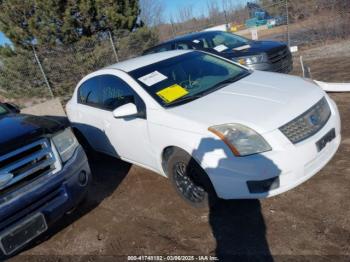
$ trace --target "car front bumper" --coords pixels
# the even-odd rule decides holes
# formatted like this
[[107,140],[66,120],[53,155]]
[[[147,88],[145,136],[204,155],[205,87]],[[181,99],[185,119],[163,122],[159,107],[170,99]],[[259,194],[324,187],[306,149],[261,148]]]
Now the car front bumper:
[[248,65],[249,68],[255,70],[263,71],[267,71],[279,73],[288,73],[292,71],[293,69],[293,63],[292,56],[290,56],[278,62],[274,63],[264,63]]
[[[225,199],[250,199],[265,198],[277,195],[287,191],[299,185],[309,179],[322,169],[332,158],[335,154],[341,142],[340,125],[340,119],[338,110],[335,104],[332,100],[328,99],[331,106],[332,113],[330,118],[324,127],[317,133],[311,137],[297,144],[292,144],[279,130],[275,130],[262,135],[269,142],[274,150],[267,152],[244,157],[236,157],[230,152],[217,150],[207,153],[201,164],[208,174],[219,197]],[[272,188],[268,188],[263,192],[255,193],[250,191],[248,185],[250,181],[259,182],[264,182],[275,178],[277,182]],[[335,129],[335,138],[331,141],[319,152],[317,148],[316,143],[332,129]]]
[[[0,197],[0,235],[4,235],[13,228],[20,226],[21,223],[39,214],[44,216],[47,226],[49,227],[66,213],[78,205],[86,195],[88,187],[88,183],[83,183],[79,178],[82,173],[86,174],[87,182],[91,179],[91,174],[86,155],[81,146],[79,146],[72,157],[62,168],[58,173],[41,177],[34,181],[30,184],[8,195]],[[0,248],[0,259],[3,252]]]

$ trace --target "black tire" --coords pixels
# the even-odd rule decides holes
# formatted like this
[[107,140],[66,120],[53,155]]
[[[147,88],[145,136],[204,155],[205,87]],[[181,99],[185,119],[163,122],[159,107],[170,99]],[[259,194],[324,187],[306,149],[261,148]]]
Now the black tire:
[[213,207],[216,203],[218,199],[216,193],[208,176],[198,163],[188,154],[182,150],[176,149],[170,155],[167,160],[166,164],[166,168],[167,174],[177,193],[189,204],[193,207],[198,208],[204,208]]

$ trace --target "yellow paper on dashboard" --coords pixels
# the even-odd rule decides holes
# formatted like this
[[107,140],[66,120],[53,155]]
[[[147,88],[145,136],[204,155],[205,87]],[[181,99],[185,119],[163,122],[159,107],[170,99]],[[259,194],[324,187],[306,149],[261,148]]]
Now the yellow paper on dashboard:
[[170,103],[188,94],[189,92],[184,88],[177,84],[175,84],[159,91],[156,93],[164,102],[169,103]]

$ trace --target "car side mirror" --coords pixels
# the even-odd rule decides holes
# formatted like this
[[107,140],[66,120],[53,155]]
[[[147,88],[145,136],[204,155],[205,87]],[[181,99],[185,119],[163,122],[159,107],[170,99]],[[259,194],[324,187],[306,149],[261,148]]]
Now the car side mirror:
[[11,103],[3,103],[11,112],[16,113],[20,113],[21,111],[19,107],[19,106],[16,105]]
[[136,105],[133,103],[128,103],[126,104],[121,106],[117,108],[113,111],[113,115],[115,118],[119,118],[134,117],[138,116],[138,111]]

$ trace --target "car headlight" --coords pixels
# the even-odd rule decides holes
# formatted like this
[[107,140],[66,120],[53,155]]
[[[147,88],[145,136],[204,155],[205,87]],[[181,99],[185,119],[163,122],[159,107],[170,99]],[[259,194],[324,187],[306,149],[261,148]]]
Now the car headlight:
[[270,151],[271,149],[270,145],[267,143],[263,137],[253,130],[245,126],[238,124],[226,124],[220,125],[210,127],[209,130],[221,138],[227,145],[230,148],[234,155],[239,156],[244,156]]
[[63,163],[68,161],[73,155],[75,151],[79,144],[75,136],[70,128],[67,128],[62,132],[53,137],[52,140],[60,156]]
[[259,54],[261,55],[257,55],[249,56],[239,57],[233,58],[233,61],[237,62],[243,65],[249,65],[261,63],[267,62],[267,58],[265,54]]

